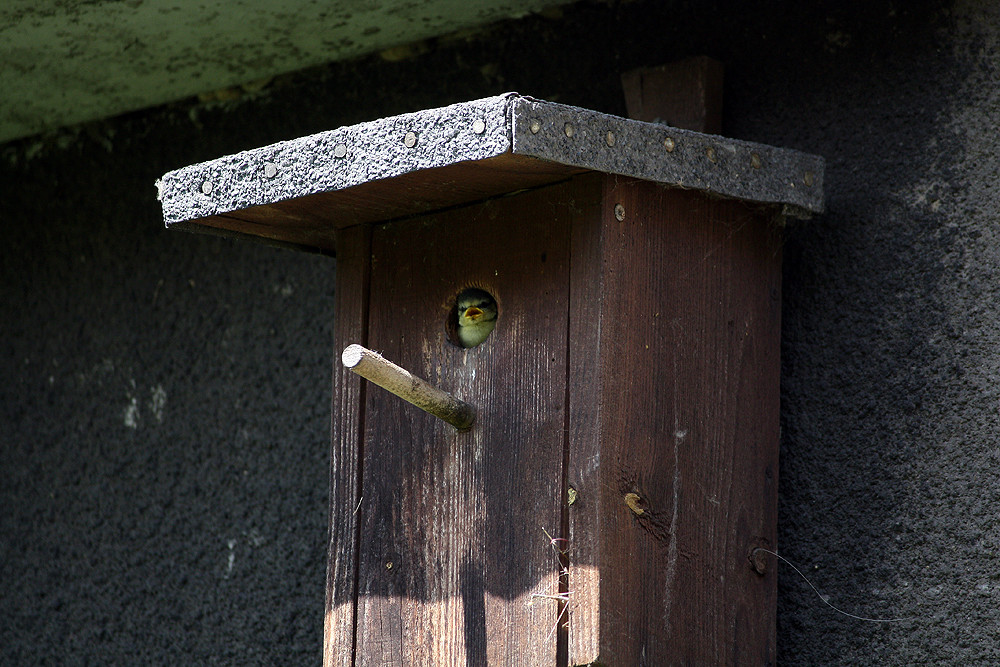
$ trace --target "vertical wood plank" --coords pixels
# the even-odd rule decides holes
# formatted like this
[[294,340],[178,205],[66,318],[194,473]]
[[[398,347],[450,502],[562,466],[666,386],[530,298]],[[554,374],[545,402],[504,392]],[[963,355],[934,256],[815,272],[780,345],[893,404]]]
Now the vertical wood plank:
[[649,122],[657,122],[676,127],[719,135],[722,131],[723,64],[707,56],[697,56],[661,66],[640,68],[625,73],[621,76],[629,118]]
[[368,295],[369,286],[371,229],[367,225],[337,230],[338,256],[336,270],[333,388],[331,439],[330,541],[328,547],[326,606],[324,633],[324,667],[350,667],[353,663],[356,593],[358,523],[355,511],[359,500],[359,473],[363,399],[364,390],[358,377],[343,367],[340,361],[340,351],[350,343],[367,343]]
[[[571,567],[571,590],[578,569],[597,567],[599,574],[599,621],[579,627],[580,636],[571,642],[571,665],[598,660],[605,664],[768,664],[774,661],[775,574],[757,575],[747,559],[754,546],[774,544],[776,530],[780,319],[780,236],[767,209],[637,181],[607,177],[602,214],[597,398],[571,397],[571,433],[587,429],[574,421],[597,413],[598,447],[596,462],[591,439],[571,440],[570,483],[580,483],[579,500],[570,509],[571,549],[579,551],[581,539],[597,545],[594,563],[577,560]],[[615,217],[615,205],[624,207],[624,221]],[[584,569],[579,579],[593,580],[592,573]],[[599,465],[598,480],[586,472]]]
[[[560,538],[564,443],[569,230],[577,189],[570,183],[379,227],[374,235],[369,348],[478,408],[477,422],[470,432],[459,433],[443,422],[372,386],[366,396],[357,650],[358,665],[555,665],[557,644],[557,602],[559,559],[546,534]],[[480,346],[466,351],[447,341],[445,322],[458,292],[469,285],[488,290],[499,302],[499,319],[493,334]]]
[[599,658],[600,620],[600,533],[599,526],[602,453],[600,439],[600,371],[602,363],[600,340],[603,292],[602,251],[602,201],[604,176],[599,173],[579,177],[586,194],[578,200],[571,231],[569,357],[567,400],[569,416],[567,425],[569,450],[566,465],[567,486],[573,501],[567,508],[568,605],[567,610],[569,664],[589,664]]

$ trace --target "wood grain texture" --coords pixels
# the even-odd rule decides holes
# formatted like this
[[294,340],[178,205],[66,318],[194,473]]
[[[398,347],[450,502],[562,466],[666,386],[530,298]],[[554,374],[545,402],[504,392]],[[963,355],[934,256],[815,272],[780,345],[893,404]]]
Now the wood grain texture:
[[[331,436],[330,540],[328,550],[326,609],[324,636],[324,667],[352,667],[354,647],[358,517],[355,511],[360,498],[359,477],[363,417],[362,408],[365,392],[360,378],[345,368],[336,357],[333,366],[333,394]],[[371,228],[359,226],[338,231],[337,241],[344,254],[337,262],[334,325],[334,350],[340,350],[350,342],[367,342],[368,297],[370,270]]]
[[[553,665],[559,662],[558,602],[544,596],[559,592],[559,559],[548,537],[563,538],[569,565],[568,649],[560,656],[570,664],[767,664],[774,661],[775,573],[755,574],[747,557],[755,546],[774,547],[777,509],[778,396],[780,323],[780,235],[773,207],[755,206],[625,178],[590,173],[535,191],[375,227],[368,253],[361,228],[343,229],[337,243],[353,243],[337,268],[346,311],[337,335],[364,336],[364,303],[370,302],[368,345],[480,410],[475,428],[463,434],[376,387],[358,388],[336,379],[331,560],[326,664],[346,665],[353,638],[357,665]],[[448,342],[446,322],[456,294],[468,285],[486,289],[497,298],[500,314],[495,332],[480,346],[467,351]],[[360,496],[357,513],[335,509]],[[371,258],[370,298],[365,296],[366,261]],[[354,627],[354,578],[347,574],[356,563],[358,580]],[[567,483],[576,494],[572,506],[564,502]]]
[[585,184],[586,198],[581,198],[571,231],[570,294],[571,314],[569,325],[569,371],[567,381],[568,431],[567,486],[574,494],[574,502],[566,507],[569,599],[566,620],[568,624],[568,657],[570,664],[591,662],[599,657],[600,621],[600,532],[599,528],[601,475],[600,416],[600,372],[603,362],[600,342],[603,286],[602,257],[602,203],[604,174],[589,174],[578,179]]
[[[597,367],[571,369],[569,480],[579,494],[570,509],[571,592],[570,664],[773,664],[776,575],[757,575],[747,559],[754,546],[774,544],[776,528],[780,319],[780,234],[772,220],[775,211],[628,179],[607,177],[600,220],[580,219],[588,228],[572,235],[588,242],[575,246],[572,285],[574,312],[590,323],[589,343],[598,345],[588,356]],[[625,502],[626,493],[637,495],[636,512]],[[616,219],[615,205],[624,207],[624,221]]]
[[661,66],[639,68],[625,73],[621,76],[629,118],[640,121],[661,123],[669,126],[719,135],[722,131],[723,63],[705,56],[697,56]]
[[346,348],[342,354],[343,365],[370,382],[384,389],[423,410],[445,421],[460,430],[468,429],[473,424],[475,417],[474,407],[433,386],[378,354],[358,344],[352,344]]
[[[558,593],[559,560],[548,536],[559,537],[562,516],[569,256],[569,230],[582,193],[574,181],[450,211],[377,227],[374,234],[369,346],[435,385],[476,406],[479,415],[471,431],[462,433],[385,392],[370,388],[366,396],[358,612],[357,665],[555,665],[558,603],[544,596]],[[469,285],[488,290],[500,306],[496,329],[482,345],[466,350],[447,341],[446,322],[458,292]]]

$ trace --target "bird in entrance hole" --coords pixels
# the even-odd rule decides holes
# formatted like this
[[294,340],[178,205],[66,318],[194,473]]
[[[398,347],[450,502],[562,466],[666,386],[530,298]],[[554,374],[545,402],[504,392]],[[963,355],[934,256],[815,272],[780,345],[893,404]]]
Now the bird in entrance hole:
[[471,288],[465,290],[457,297],[457,333],[459,341],[463,347],[470,348],[481,344],[495,327],[498,312],[496,302],[490,294],[480,289]]

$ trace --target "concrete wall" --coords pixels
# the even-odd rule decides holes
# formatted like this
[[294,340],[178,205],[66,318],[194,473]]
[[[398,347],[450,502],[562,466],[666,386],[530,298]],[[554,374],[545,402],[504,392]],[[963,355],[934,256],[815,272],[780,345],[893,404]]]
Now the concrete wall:
[[694,54],[710,54],[726,63],[726,134],[825,155],[829,212],[788,229],[785,269],[780,548],[837,606],[856,615],[906,620],[882,624],[851,619],[831,611],[787,565],[780,568],[779,662],[783,664],[1000,663],[1000,569],[1000,481],[1000,254],[996,211],[1000,168],[1000,11],[991,0],[961,0],[947,10],[887,1],[775,3],[762,15],[737,2],[639,2],[587,3],[431,43],[400,62],[371,57],[278,79],[263,92],[221,106],[173,105],[0,147],[0,619],[0,664],[315,664],[320,660],[327,508],[327,452],[334,259],[162,230],[152,181],[168,169],[286,138],[387,115],[511,90],[614,113],[624,113],[617,73]]

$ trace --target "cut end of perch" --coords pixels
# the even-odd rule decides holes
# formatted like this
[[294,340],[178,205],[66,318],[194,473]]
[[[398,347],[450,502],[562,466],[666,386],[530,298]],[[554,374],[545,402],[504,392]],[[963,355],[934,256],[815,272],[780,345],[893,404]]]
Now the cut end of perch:
[[358,344],[351,344],[342,352],[342,362],[344,366],[350,369],[355,367],[360,364],[365,354],[366,348]]

